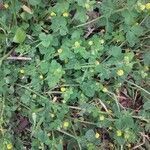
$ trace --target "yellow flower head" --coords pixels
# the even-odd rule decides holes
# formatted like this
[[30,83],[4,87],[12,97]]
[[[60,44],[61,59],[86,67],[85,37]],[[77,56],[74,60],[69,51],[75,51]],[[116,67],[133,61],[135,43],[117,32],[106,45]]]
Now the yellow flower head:
[[89,41],[88,43],[91,47],[93,45],[93,41]]
[[34,100],[37,96],[36,94],[33,94],[32,98],[33,97]]
[[55,12],[51,12],[50,15],[52,17],[56,16],[56,13]]
[[13,146],[10,142],[8,145],[7,143],[7,150],[12,150]]
[[66,128],[69,126],[69,122],[66,121],[63,123],[63,127]]
[[150,3],[147,3],[145,6],[145,8],[149,10],[150,8]]
[[125,63],[129,63],[129,61],[130,61],[128,56],[125,56],[124,59]]
[[62,49],[58,49],[58,52],[59,54],[62,53],[63,50]]
[[64,12],[63,15],[63,17],[68,17],[69,15],[69,13],[68,12]]
[[79,48],[80,46],[80,44],[77,40],[74,44],[76,48]]
[[130,148],[131,148],[131,144],[127,144],[127,147]]
[[47,133],[47,136],[50,137],[51,135],[51,133]]
[[55,116],[52,112],[50,115],[53,119]]
[[95,64],[98,65],[100,64],[99,61],[95,61]]
[[146,6],[140,3],[139,4],[139,8],[141,11],[145,10],[145,8]]
[[10,6],[6,3],[5,2],[4,6],[6,9]]
[[106,118],[102,115],[100,115],[99,119],[102,121]]
[[122,131],[121,130],[117,130],[116,133],[116,134],[118,137],[122,136]]
[[121,69],[120,68],[117,72],[118,77],[119,76],[123,76],[124,75],[124,71]]
[[105,41],[103,39],[99,41],[101,42],[99,43],[104,44]]
[[44,77],[43,76],[43,75],[40,75],[39,77],[42,81]]
[[86,9],[90,9],[90,4],[86,3],[85,6]]
[[124,136],[125,139],[129,139],[130,138],[130,134],[129,133],[125,133]]
[[149,67],[147,66],[145,66],[144,69],[145,71],[149,71]]
[[61,87],[60,91],[61,89],[61,92],[65,92],[66,90],[66,88],[65,87]]
[[102,90],[104,93],[108,92],[108,90],[105,86]]
[[20,71],[21,74],[24,74],[25,72],[22,68]]
[[95,137],[95,138],[99,138],[100,136],[100,134],[96,132]]

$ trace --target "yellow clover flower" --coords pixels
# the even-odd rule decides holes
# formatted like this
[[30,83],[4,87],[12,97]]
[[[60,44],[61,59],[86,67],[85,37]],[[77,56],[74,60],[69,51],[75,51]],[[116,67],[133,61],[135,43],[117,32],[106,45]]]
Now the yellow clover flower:
[[105,118],[102,114],[99,118],[102,122]]
[[69,15],[69,13],[68,12],[64,12],[63,15],[63,17],[68,17]]
[[55,116],[52,112],[50,115],[53,119]]
[[123,76],[124,75],[124,71],[121,69],[120,68],[117,72],[118,77],[119,76]]
[[20,71],[21,74],[24,74],[25,72],[22,68]]
[[100,134],[96,132],[95,137],[96,138],[98,139],[100,136]]
[[78,48],[80,47],[80,44],[77,40],[74,44],[75,47]]
[[138,3],[139,8],[141,11],[145,10],[146,6],[144,4],[140,3]]
[[102,90],[104,93],[108,92],[108,90],[105,86]]
[[13,146],[10,142],[8,145],[7,143],[7,150],[12,150]]
[[145,6],[145,7],[148,11],[150,8],[150,3],[147,3]]
[[90,4],[86,3],[85,6],[86,9],[90,9]]
[[58,49],[58,52],[59,54],[62,53],[63,50],[61,49],[62,48]]
[[61,90],[60,88],[61,92],[65,92],[66,90],[66,88],[62,87],[61,86]]
[[88,43],[91,47],[93,45],[93,41],[89,41]]
[[6,9],[9,8],[9,5],[6,3],[5,2],[4,6]]
[[39,77],[42,81],[44,77],[43,76],[43,75],[40,75]]
[[116,133],[116,134],[118,137],[122,136],[122,131],[121,130],[117,130]]
[[100,64],[99,61],[95,61],[95,65],[99,65]]
[[66,128],[69,126],[69,122],[66,121],[63,123],[63,127]]
[[104,44],[105,41],[102,39],[100,41],[101,44]]
[[51,12],[50,15],[52,17],[56,16],[56,13],[55,12]]

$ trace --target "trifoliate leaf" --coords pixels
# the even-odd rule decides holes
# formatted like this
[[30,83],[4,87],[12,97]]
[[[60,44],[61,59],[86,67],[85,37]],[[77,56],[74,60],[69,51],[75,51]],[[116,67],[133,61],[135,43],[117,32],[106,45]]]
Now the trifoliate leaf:
[[23,43],[26,37],[26,33],[25,32],[22,28],[18,28],[13,39],[13,42],[18,43]]

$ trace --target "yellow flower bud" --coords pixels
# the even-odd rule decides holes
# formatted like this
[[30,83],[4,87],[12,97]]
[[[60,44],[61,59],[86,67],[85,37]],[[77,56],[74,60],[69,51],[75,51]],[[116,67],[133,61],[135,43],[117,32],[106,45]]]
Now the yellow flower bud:
[[61,90],[60,88],[61,92],[65,92],[66,90],[66,88],[62,87],[61,86]]
[[62,49],[58,49],[58,52],[59,54],[62,53],[63,50]]
[[95,137],[96,138],[98,139],[100,136],[100,134],[96,132]]
[[120,68],[117,72],[118,77],[119,76],[123,76],[124,75],[124,71],[121,69]]
[[33,97],[34,100],[37,96],[36,94],[33,94],[32,98]]
[[127,63],[129,63],[129,58],[130,57],[126,56],[124,58],[125,63],[129,64]]
[[52,112],[50,115],[53,119],[55,116]]
[[144,69],[145,71],[149,71],[149,67],[147,66],[145,66]]
[[24,74],[25,72],[22,68],[20,71],[21,74]]
[[80,47],[80,44],[77,40],[74,45],[77,49],[78,48]]
[[99,43],[104,44],[105,41],[103,39],[99,41],[101,42]]
[[127,147],[130,148],[131,148],[131,144],[127,144]]
[[149,10],[150,8],[150,3],[147,3],[145,6],[145,8]]
[[66,121],[63,123],[63,127],[66,128],[69,126],[69,122]]
[[93,41],[89,41],[88,43],[91,47],[93,45]]
[[102,114],[99,118],[102,122],[105,118]]
[[99,61],[95,61],[95,64],[98,65],[100,64]]
[[56,13],[55,12],[51,12],[50,15],[52,17],[56,16]]
[[40,75],[39,77],[42,81],[44,77],[43,76],[43,75]]
[[118,137],[122,136],[122,131],[121,130],[117,130],[116,133],[116,134]]
[[63,15],[63,17],[68,17],[69,15],[69,13],[68,12],[64,12]]
[[47,136],[50,137],[51,135],[51,133],[47,133]]
[[87,3],[86,2],[85,7],[88,11],[90,9],[90,5]]
[[10,6],[6,3],[5,2],[4,6],[6,9]]
[[102,90],[104,93],[108,92],[108,90],[105,86]]
[[145,8],[146,6],[142,4],[140,4],[139,7],[141,11],[145,10]]
[[12,150],[13,146],[10,142],[8,145],[7,143],[7,150]]

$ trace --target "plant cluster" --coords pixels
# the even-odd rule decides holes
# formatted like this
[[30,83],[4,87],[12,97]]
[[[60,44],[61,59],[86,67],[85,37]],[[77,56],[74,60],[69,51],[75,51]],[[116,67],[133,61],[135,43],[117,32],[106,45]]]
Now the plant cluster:
[[17,150],[30,149],[35,150],[39,149],[46,150],[73,150],[126,149],[149,149],[150,139],[148,135],[150,130],[150,94],[149,90],[150,40],[150,4],[148,0],[44,0],[5,0],[0,5],[0,92],[0,144],[2,150]]

